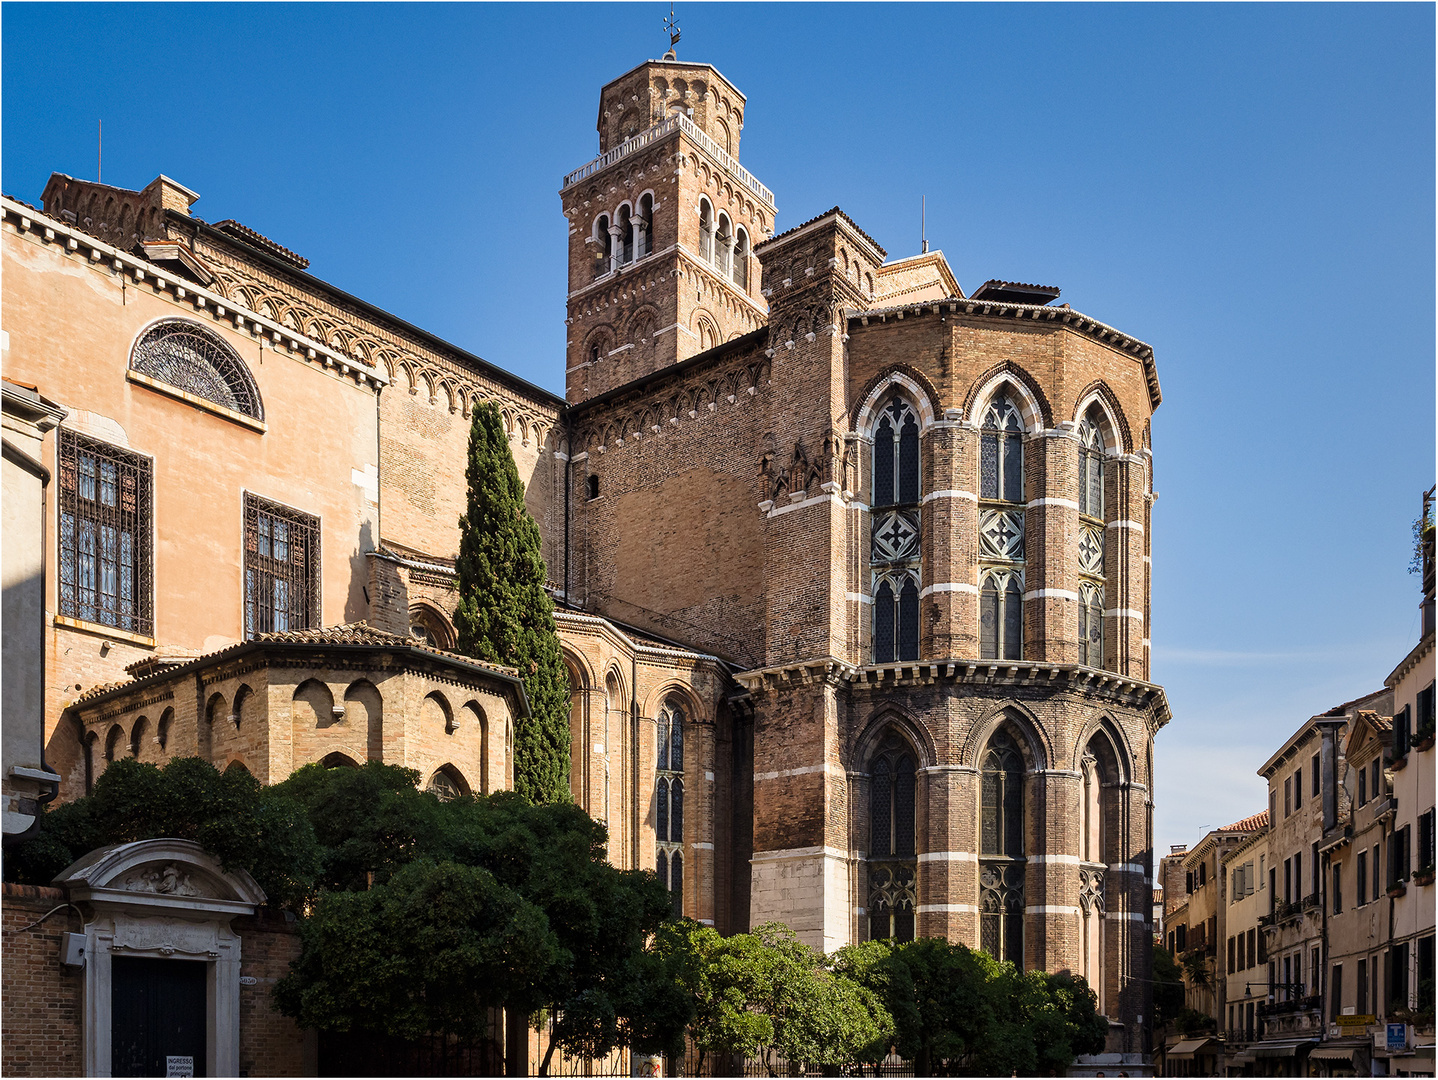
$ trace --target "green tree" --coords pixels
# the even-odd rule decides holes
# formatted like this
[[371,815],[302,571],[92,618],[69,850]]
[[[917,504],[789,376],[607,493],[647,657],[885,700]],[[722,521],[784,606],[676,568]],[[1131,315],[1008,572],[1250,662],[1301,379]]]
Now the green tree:
[[174,758],[162,768],[128,757],[112,762],[96,782],[91,795],[49,810],[40,819],[38,834],[6,855],[6,877],[35,884],[46,884],[77,859],[102,846],[161,837],[195,840],[229,869],[244,869],[254,877],[272,905],[299,904],[309,894],[323,854],[302,806],[280,787],[263,787],[245,769],[232,766],[222,774],[201,758]]
[[460,519],[460,546],[457,564],[459,601],[455,617],[459,651],[484,661],[515,667],[523,679],[532,715],[518,720],[515,731],[515,790],[534,803],[567,801],[570,760],[569,695],[550,600],[545,590],[546,573],[538,527],[525,508],[523,486],[510,451],[498,407],[488,402],[474,408],[468,449],[466,513]]
[[1153,948],[1154,1011],[1154,1029],[1159,1029],[1176,1020],[1185,1008],[1185,994],[1181,968],[1167,949],[1156,944]]
[[[670,912],[669,894],[650,872],[617,870],[606,861],[606,830],[571,802],[534,805],[512,792],[443,803],[416,788],[414,771],[373,763],[358,769],[301,768],[281,785],[307,813],[322,850],[319,894],[296,978],[286,989],[285,1010],[324,1030],[371,1029],[411,1039],[424,1031],[465,1035],[464,1010],[479,1003],[501,1005],[525,1021],[543,1009],[556,1021],[541,1069],[546,1072],[555,1050],[597,1057],[622,1044],[650,1052],[680,1049],[690,1011],[664,958],[645,947]],[[393,1008],[388,987],[358,975],[369,968],[396,971],[395,979],[431,970],[448,972],[443,986],[425,987],[411,1010],[381,1024],[380,1015]],[[512,949],[507,979],[479,962],[467,968],[454,957],[504,955],[506,925],[491,913],[507,911],[542,920],[544,948],[523,936]],[[420,900],[447,911],[455,937],[402,925]]]
[[872,1045],[887,1044],[893,1025],[878,995],[843,974],[829,970],[823,954],[802,943],[786,925],[771,923],[725,939],[712,930],[687,921],[662,929],[657,947],[690,998],[694,1016],[691,1033],[702,1057],[712,1053],[761,1058],[769,1075],[776,1074],[777,1058],[831,1069],[856,1062]]
[[365,891],[325,891],[300,927],[302,954],[274,989],[277,1007],[305,1027],[334,1032],[362,1030],[411,1040],[437,1032],[472,1038],[487,1034],[490,1008],[531,996],[536,975],[552,969],[562,952],[543,912],[484,869],[421,859],[399,869],[388,881]]
[[940,938],[923,938],[895,946],[883,941],[840,949],[835,966],[881,996],[893,1020],[893,1042],[901,1055],[915,1060],[916,1075],[938,1075],[969,1057],[993,1029],[995,1017],[990,985],[1000,971],[991,958]]

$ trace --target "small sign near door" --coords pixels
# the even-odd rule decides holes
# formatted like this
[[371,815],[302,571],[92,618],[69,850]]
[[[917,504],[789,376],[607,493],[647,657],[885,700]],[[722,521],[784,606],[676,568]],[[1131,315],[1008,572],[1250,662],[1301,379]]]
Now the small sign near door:
[[167,1055],[166,1060],[167,1069],[166,1077],[194,1077],[194,1056]]

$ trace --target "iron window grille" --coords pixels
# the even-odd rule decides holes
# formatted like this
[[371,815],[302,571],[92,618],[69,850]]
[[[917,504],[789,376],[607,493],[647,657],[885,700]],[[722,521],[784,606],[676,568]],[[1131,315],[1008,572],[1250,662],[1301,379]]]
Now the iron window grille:
[[235,350],[209,328],[183,320],[161,322],[148,330],[135,345],[131,359],[132,369],[166,384],[235,412],[260,420],[264,419],[263,407],[256,384],[248,368]]
[[145,636],[153,636],[152,576],[153,466],[149,459],[60,428],[58,442],[59,472],[59,614]]
[[676,916],[682,914],[683,902],[684,771],[684,713],[677,703],[669,702],[661,710],[657,725],[656,790],[656,826],[657,838],[656,871],[661,881],[669,891]]
[[920,467],[919,422],[914,408],[897,395],[881,410],[873,437],[870,556],[873,609],[873,656],[876,663],[919,659],[919,601],[921,564]]
[[917,898],[916,823],[916,763],[912,754],[897,735],[890,733],[870,766],[871,783],[868,916],[870,940],[891,939],[902,942],[914,939]]
[[263,633],[314,628],[320,625],[320,518],[245,493],[244,500],[244,547],[245,631],[247,639]]

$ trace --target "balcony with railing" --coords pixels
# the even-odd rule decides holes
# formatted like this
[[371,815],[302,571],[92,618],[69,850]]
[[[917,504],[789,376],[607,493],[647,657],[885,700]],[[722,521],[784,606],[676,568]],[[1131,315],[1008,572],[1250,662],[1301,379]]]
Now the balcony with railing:
[[773,193],[756,178],[687,116],[680,114],[671,117],[635,135],[564,177],[562,191],[614,163],[677,131],[682,131],[745,188],[761,201],[772,211],[775,206]]

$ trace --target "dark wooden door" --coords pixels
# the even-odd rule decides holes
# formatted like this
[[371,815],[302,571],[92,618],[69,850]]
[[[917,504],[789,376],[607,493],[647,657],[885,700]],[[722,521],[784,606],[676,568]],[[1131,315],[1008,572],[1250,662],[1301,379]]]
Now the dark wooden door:
[[204,1076],[206,1060],[207,965],[201,961],[116,957],[112,961],[112,1075],[118,1077],[166,1077],[169,1058],[191,1058],[195,1076]]

